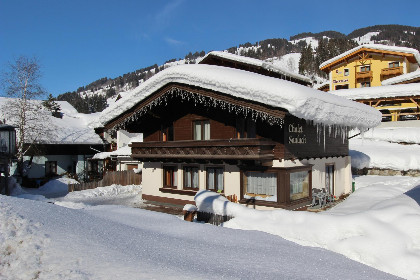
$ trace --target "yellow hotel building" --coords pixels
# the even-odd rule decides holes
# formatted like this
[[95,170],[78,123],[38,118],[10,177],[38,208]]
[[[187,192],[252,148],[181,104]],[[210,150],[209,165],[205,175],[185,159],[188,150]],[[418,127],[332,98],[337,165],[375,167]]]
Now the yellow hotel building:
[[[349,99],[372,106],[380,110],[383,115],[382,121],[417,120],[420,116],[420,83],[420,71],[419,67],[420,61],[420,55],[418,51],[411,48],[390,46],[375,44],[368,44],[356,47],[321,64],[319,68],[329,74],[329,91]],[[384,86],[379,92],[373,87]],[[417,83],[410,86],[399,85],[398,84]]]
[[411,48],[390,46],[375,44],[368,44],[359,46],[348,51],[325,62],[320,65],[320,69],[329,74],[329,91],[345,89],[381,86],[384,80],[416,71],[419,67],[420,61],[420,55],[418,51]]

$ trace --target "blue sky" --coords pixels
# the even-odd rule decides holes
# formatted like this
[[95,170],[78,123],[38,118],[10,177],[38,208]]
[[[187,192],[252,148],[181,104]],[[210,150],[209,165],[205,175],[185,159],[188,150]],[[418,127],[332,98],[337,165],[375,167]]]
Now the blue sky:
[[114,78],[128,72],[155,64],[160,65],[171,58],[183,58],[188,52],[221,50],[247,42],[253,43],[270,38],[286,38],[304,32],[317,32],[333,30],[347,34],[355,29],[378,24],[395,24],[420,26],[418,14],[420,9],[420,0],[403,1],[361,1],[357,0],[344,2],[334,1],[250,1],[246,0],[220,1],[197,1],[189,0],[157,1],[125,0],[117,1],[103,0],[99,1],[93,0],[0,0],[0,71],[11,61],[20,55],[35,56],[39,59],[43,76],[41,82],[45,89],[54,96],[78,88],[103,77]]

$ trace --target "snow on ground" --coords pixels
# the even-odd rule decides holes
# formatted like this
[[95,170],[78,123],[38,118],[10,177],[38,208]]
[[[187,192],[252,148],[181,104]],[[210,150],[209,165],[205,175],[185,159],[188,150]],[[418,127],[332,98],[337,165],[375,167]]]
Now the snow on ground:
[[[217,194],[207,191],[199,192],[196,196],[196,204],[200,210],[235,217],[222,225],[226,227],[245,230],[258,230],[282,237],[301,245],[318,247],[342,254],[349,258],[395,275],[409,279],[420,279],[420,215],[420,178],[406,177],[390,177],[364,176],[356,178],[357,191],[346,200],[334,208],[321,214],[301,211],[295,212],[284,210],[260,211],[248,208],[242,205],[232,203]],[[410,195],[406,192],[418,186]]]
[[412,170],[420,170],[420,121],[408,121],[404,122],[397,122],[383,123],[379,127],[364,133],[364,135],[349,140],[350,155],[352,159],[352,166],[359,169],[368,168],[373,168],[399,170],[405,171]]
[[[395,277],[350,260],[338,254],[321,249],[301,246],[273,235],[262,232],[238,230],[198,223],[189,223],[175,216],[116,205],[106,205],[92,206],[82,209],[72,209],[49,203],[12,197],[0,196],[0,245],[0,279],[170,279],[332,279],[396,279]],[[98,194],[95,189],[64,197],[63,200],[74,201],[91,197],[90,192]],[[109,197],[120,195],[107,193]],[[298,216],[299,212],[291,212]]]

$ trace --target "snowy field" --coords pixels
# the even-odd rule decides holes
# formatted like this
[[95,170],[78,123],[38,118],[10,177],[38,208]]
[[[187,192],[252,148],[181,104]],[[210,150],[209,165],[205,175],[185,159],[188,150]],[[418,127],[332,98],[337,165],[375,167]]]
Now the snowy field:
[[[63,197],[41,200],[33,193],[25,196],[37,200],[0,196],[0,279],[222,279],[398,279],[382,270],[407,279],[420,279],[420,194],[420,187],[412,189],[420,184],[420,178],[363,176],[356,178],[357,191],[338,206],[321,214],[281,210],[269,211],[257,211],[234,204],[225,207],[225,211],[237,207],[234,218],[220,227],[205,224],[185,222],[179,217],[131,207],[141,204],[139,186],[112,186],[68,194]],[[50,184],[51,190],[57,191],[55,184]]]

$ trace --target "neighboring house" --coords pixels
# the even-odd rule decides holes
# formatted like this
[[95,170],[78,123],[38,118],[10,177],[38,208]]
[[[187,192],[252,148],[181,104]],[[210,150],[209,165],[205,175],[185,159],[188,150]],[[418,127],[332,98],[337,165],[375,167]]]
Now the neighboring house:
[[143,142],[143,135],[140,133],[130,133],[126,131],[122,130],[118,130],[116,134],[117,136],[116,146],[116,150],[109,152],[103,152],[95,154],[89,161],[89,172],[93,174],[97,173],[100,178],[108,171],[119,171],[132,170],[141,168],[141,162],[132,158],[131,155],[131,147],[127,146],[133,142]]
[[205,189],[216,191],[227,196],[236,195],[241,203],[254,203],[259,207],[280,207],[293,209],[309,203],[313,188],[328,188],[330,192],[337,196],[351,191],[351,171],[347,135],[349,129],[357,127],[363,130],[378,125],[380,121],[380,113],[370,107],[326,93],[322,94],[311,88],[277,78],[237,69],[219,66],[202,64],[177,66],[161,71],[103,111],[100,119],[103,125],[96,130],[103,131],[105,139],[122,129],[134,133],[143,133],[144,142],[132,142],[132,158],[143,161],[143,199],[181,204],[191,203],[198,190]]
[[329,74],[329,90],[333,91],[342,89],[346,89],[381,86],[382,84],[386,84],[387,79],[410,73],[419,69],[420,57],[419,52],[415,49],[403,47],[390,46],[375,44],[367,44],[359,46],[341,54],[329,60],[324,62],[320,65],[320,69]]
[[388,85],[380,87],[376,87],[359,89],[351,89],[330,92],[336,95],[371,106],[379,110],[383,113],[383,121],[416,120],[420,118],[420,83],[415,83],[411,84]]
[[311,79],[305,76],[290,71],[276,65],[270,62],[263,61],[258,59],[251,58],[237,55],[226,52],[216,51],[211,51],[198,63],[201,64],[215,65],[244,70],[260,74],[290,81],[307,86],[311,85]]
[[[86,176],[87,164],[87,159],[91,157],[96,153],[104,150],[104,145],[102,139],[95,132],[90,122],[97,116],[78,113],[75,108],[65,101],[55,101],[61,106],[61,113],[59,117],[54,117],[49,111],[41,112],[49,130],[36,138],[36,144],[24,155],[24,162],[27,167],[25,177],[31,179],[27,182],[34,184],[35,181],[39,181],[45,178],[62,175],[65,173],[77,174],[81,180]],[[8,102],[9,98],[0,98],[0,106],[4,105]],[[7,120],[9,115],[8,112],[3,110],[2,115]],[[11,119],[7,123],[14,123]],[[42,102],[40,101],[30,101],[33,102]]]

